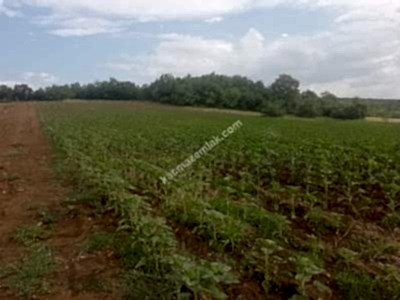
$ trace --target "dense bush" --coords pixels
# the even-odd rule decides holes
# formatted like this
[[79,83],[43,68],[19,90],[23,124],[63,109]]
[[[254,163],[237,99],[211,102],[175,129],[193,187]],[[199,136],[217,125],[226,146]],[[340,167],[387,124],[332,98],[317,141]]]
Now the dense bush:
[[331,112],[329,116],[333,118],[340,119],[362,119],[366,117],[367,113],[367,108],[365,105],[358,103],[354,103],[350,105],[342,104],[334,108]]
[[262,105],[261,110],[261,112],[267,116],[272,117],[279,117],[285,115],[285,110],[280,103],[278,103],[274,101],[267,101]]
[[230,77],[221,75],[211,74],[206,76],[196,77],[187,76],[183,78],[176,78],[171,75],[163,75],[149,86],[145,88],[145,94],[147,99],[159,102],[177,105],[190,105],[225,108],[251,110],[259,110],[261,105],[268,97],[268,90],[262,82],[254,82],[244,77],[236,76]]

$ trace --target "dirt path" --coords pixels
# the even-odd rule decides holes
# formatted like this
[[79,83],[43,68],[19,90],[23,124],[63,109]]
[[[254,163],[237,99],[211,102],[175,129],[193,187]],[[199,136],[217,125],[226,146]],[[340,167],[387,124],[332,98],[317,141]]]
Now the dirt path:
[[0,217],[0,249],[1,257],[7,259],[9,256],[14,257],[17,250],[14,244],[9,242],[10,237],[18,226],[25,224],[34,218],[34,213],[33,208],[36,206],[46,205],[51,203],[57,201],[57,196],[63,195],[63,191],[54,183],[55,179],[49,167],[49,148],[39,126],[32,104],[16,104],[14,105],[4,105],[0,106]]
[[[46,296],[35,295],[30,297],[36,299],[119,299],[112,289],[106,293],[97,293],[85,291],[76,286],[84,286],[85,279],[99,276],[113,279],[116,275],[116,267],[109,254],[81,255],[82,244],[90,234],[102,226],[101,222],[90,217],[90,211],[74,208],[78,212],[72,218],[69,214],[70,207],[61,204],[66,195],[66,189],[61,186],[51,167],[51,151],[46,139],[40,127],[33,103],[0,104],[0,268],[5,265],[17,261],[27,251],[26,247],[12,240],[17,228],[26,225],[38,224],[38,210],[42,208],[50,209],[60,216],[54,226],[51,236],[42,242],[52,247],[55,251],[55,259],[57,263],[57,270],[51,274],[50,279],[52,286]],[[0,279],[0,299],[18,299],[14,292],[5,286]]]

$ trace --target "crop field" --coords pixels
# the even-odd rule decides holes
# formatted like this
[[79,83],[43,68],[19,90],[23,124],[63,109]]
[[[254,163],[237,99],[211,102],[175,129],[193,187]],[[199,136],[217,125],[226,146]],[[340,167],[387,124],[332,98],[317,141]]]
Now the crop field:
[[[121,283],[125,299],[400,299],[400,124],[360,121],[339,121],[324,119],[269,118],[240,114],[191,110],[153,104],[120,102],[66,102],[37,104],[41,121],[56,154],[56,167],[74,189],[74,201],[84,202],[99,212],[99,219],[107,215],[115,220],[115,230],[97,238],[110,243],[121,268]],[[220,143],[208,151],[199,151],[209,141],[224,136]],[[234,124],[242,124],[229,131],[229,136],[224,134]],[[187,158],[194,157],[189,165]]]

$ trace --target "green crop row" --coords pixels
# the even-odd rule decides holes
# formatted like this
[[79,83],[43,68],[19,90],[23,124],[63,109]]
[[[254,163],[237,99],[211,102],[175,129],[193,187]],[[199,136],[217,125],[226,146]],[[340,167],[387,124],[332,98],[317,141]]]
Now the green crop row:
[[[228,266],[218,262],[209,262],[192,256],[186,253],[179,253],[175,235],[163,217],[157,217],[149,202],[144,197],[130,193],[131,186],[114,167],[119,164],[99,148],[100,139],[94,131],[91,136],[85,134],[76,139],[71,139],[57,132],[55,128],[49,126],[48,130],[64,160],[62,170],[71,176],[78,188],[90,193],[92,197],[99,199],[106,199],[106,209],[112,209],[119,219],[119,230],[127,233],[127,238],[121,250],[124,265],[137,276],[159,278],[167,278],[165,293],[171,296],[178,296],[182,294],[185,287],[197,295],[210,295],[217,298],[224,298],[224,293],[220,289],[220,284],[230,284],[238,282]],[[86,151],[91,152],[90,156],[86,155]],[[92,145],[89,141],[95,141]]]
[[[399,272],[393,271],[400,254],[390,246],[400,225],[400,130],[397,124],[374,124],[364,121],[342,122],[327,120],[268,119],[219,113],[207,113],[169,107],[128,104],[67,103],[42,105],[40,109],[44,124],[62,162],[64,175],[73,181],[78,192],[91,195],[95,202],[113,210],[126,237],[120,248],[124,265],[128,266],[127,279],[153,286],[162,294],[151,294],[151,289],[131,288],[133,298],[171,298],[184,292],[221,297],[231,283],[242,277],[257,283],[265,294],[287,299],[292,297],[376,299],[376,291],[364,288],[375,279],[377,290],[387,286],[386,299],[397,299],[396,285],[400,282]],[[159,179],[201,148],[205,143],[234,123],[239,117],[244,125],[241,129],[172,180],[164,182]],[[180,244],[190,242],[175,233],[172,223],[185,228],[209,247],[209,251],[229,257],[230,270],[226,262],[210,262],[179,248]]]

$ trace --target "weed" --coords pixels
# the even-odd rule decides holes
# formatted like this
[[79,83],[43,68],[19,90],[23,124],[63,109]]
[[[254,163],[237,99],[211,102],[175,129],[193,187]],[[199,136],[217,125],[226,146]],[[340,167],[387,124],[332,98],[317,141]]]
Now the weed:
[[87,253],[91,253],[113,247],[114,239],[114,235],[106,232],[97,232],[89,236],[89,237],[83,246],[83,251]]
[[91,276],[81,280],[72,286],[72,290],[79,293],[82,292],[103,293],[110,293],[111,289],[107,282],[103,280],[93,276]]
[[335,278],[336,278],[339,290],[346,299],[353,300],[363,299],[368,300],[382,299],[387,300],[394,300],[398,299],[400,292],[400,282],[395,280],[389,281],[385,280],[385,278],[377,277],[372,276],[364,272],[355,272],[350,270],[346,270],[338,273]]
[[17,242],[22,244],[26,246],[30,246],[34,244],[39,241],[44,240],[48,238],[50,233],[45,229],[42,227],[38,225],[28,225],[24,226],[18,227],[13,237],[13,239]]
[[41,245],[37,245],[30,248],[30,253],[18,262],[7,267],[7,272],[2,276],[5,276],[7,287],[16,292],[21,298],[30,299],[35,294],[47,293],[49,290],[49,285],[44,278],[53,271],[56,265],[53,257],[52,250],[46,246]]
[[38,210],[38,215],[40,220],[43,225],[52,225],[57,222],[58,218],[58,216],[57,212],[53,211],[52,211],[49,209],[46,208]]
[[296,274],[295,278],[299,283],[299,292],[304,295],[307,295],[306,288],[306,284],[312,280],[314,276],[326,272],[321,266],[321,262],[317,262],[313,259],[307,256],[302,256],[298,255],[293,259],[296,269]]
[[168,300],[173,299],[186,299],[184,298],[190,299],[191,294],[181,290],[182,286],[176,281],[174,279],[167,276],[161,276],[151,275],[138,271],[133,270],[126,272],[123,276],[123,287],[124,291],[125,299],[130,299],[134,300],[139,299],[149,300],[154,299]]
[[382,224],[391,228],[396,228],[400,227],[400,212],[394,212],[385,216],[382,221]]
[[304,218],[309,221],[315,230],[320,234],[325,234],[331,232],[335,233],[344,228],[345,225],[343,221],[343,216],[337,213],[324,211],[320,207],[315,207],[310,210]]

